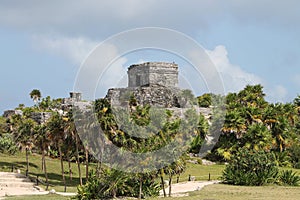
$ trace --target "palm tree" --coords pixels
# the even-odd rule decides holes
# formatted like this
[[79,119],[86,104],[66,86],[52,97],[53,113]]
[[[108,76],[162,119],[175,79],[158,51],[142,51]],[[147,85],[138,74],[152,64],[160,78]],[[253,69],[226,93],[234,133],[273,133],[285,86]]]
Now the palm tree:
[[47,124],[49,133],[49,135],[56,145],[57,149],[58,148],[61,165],[62,181],[63,179],[64,186],[64,190],[66,193],[66,182],[64,172],[63,158],[62,149],[63,142],[65,138],[64,123],[62,117],[57,113],[53,113],[53,115],[50,119]]
[[46,185],[46,190],[48,190],[48,185],[49,187],[48,180],[47,166],[46,163],[45,154],[47,150],[50,145],[51,141],[50,142],[49,137],[47,131],[47,126],[45,125],[37,125],[35,129],[35,141],[36,145],[40,148],[42,155],[42,170],[44,171],[47,187]]
[[33,138],[35,122],[31,119],[25,119],[25,118],[20,121],[20,124],[18,128],[18,134],[16,137],[17,145],[18,143],[20,147],[25,148],[26,154],[26,176],[28,176],[29,170],[29,160],[28,155],[29,157],[29,152],[32,148],[34,145]]
[[75,144],[75,153],[78,170],[79,176],[79,184],[81,185],[83,184],[82,179],[81,170],[79,154],[80,142],[79,136],[76,129],[73,116],[73,110],[68,110],[66,118],[65,117],[64,130],[65,134],[70,136],[72,140]]
[[191,149],[190,151],[194,153],[199,153],[201,148],[201,146],[208,132],[209,125],[208,122],[202,114],[200,114],[199,121],[197,127],[196,134],[197,134],[195,138],[193,140],[191,145]]
[[34,102],[37,106],[37,102],[41,99],[41,92],[37,89],[33,89],[30,93],[30,98],[33,99]]
[[222,129],[221,129],[223,133],[232,134],[232,133],[235,134],[236,138],[241,138],[243,133],[245,133],[247,127],[246,127],[245,123],[245,119],[241,117],[241,114],[236,110],[232,110],[234,111],[230,111],[226,114],[224,124]]

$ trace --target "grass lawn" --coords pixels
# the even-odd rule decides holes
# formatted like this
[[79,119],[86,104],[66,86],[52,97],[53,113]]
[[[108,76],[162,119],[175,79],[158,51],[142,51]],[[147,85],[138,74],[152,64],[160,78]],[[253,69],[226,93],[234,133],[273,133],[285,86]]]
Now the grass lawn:
[[44,200],[42,199],[47,200],[64,200],[71,199],[71,197],[66,197],[59,195],[50,194],[48,195],[29,195],[23,196],[9,197],[5,197],[5,199],[10,200]]
[[[251,187],[239,186],[233,186],[221,184],[214,184],[216,185],[211,185],[204,187],[201,191],[193,192],[189,193],[189,196],[185,197],[180,197],[164,198],[162,199],[173,200],[177,199],[188,200],[255,200],[293,200],[300,199],[300,187],[294,187],[272,186]],[[163,198],[151,198],[151,200],[158,200]]]
[[[190,197],[170,198],[166,199],[207,199],[220,199],[224,200],[247,199],[279,199],[283,200],[296,199],[300,199],[300,187],[267,186],[261,187],[254,187],[232,186],[220,184],[216,185],[211,185],[206,187],[200,191],[190,193]],[[211,179],[215,180],[219,179],[225,166],[226,165],[216,165],[206,166],[197,164],[187,163],[187,169],[180,177],[179,181],[182,182],[188,180],[189,175],[195,176],[196,180],[208,180],[209,173],[211,175]],[[60,160],[47,157],[46,162],[50,185],[49,190],[52,189],[62,192],[64,189],[61,176]],[[19,153],[15,155],[0,154],[0,171],[11,171],[12,164],[16,168],[20,169],[23,174],[25,173],[26,165],[24,153]],[[30,176],[36,177],[38,174],[40,179],[44,180],[44,174],[41,169],[41,155],[30,155],[29,160],[30,164],[29,171]],[[71,182],[68,173],[66,173],[67,188],[67,192],[76,192],[79,181],[77,167],[77,163],[72,163],[73,179]],[[8,197],[8,199],[28,199],[32,200],[39,199],[70,199],[70,197],[65,197],[57,195],[50,195],[38,196],[32,195],[34,196]],[[85,177],[85,166],[81,165],[82,176]],[[64,161],[65,172],[68,172],[68,163]],[[95,165],[92,162],[89,169],[95,169]],[[292,169],[300,175],[300,170]],[[176,183],[176,177],[174,177],[172,182]],[[280,168],[282,169],[289,169],[291,168]],[[162,199],[160,198],[151,198],[154,199]]]
[[[46,165],[50,184],[49,189],[55,189],[56,191],[63,192],[64,188],[62,180],[60,163],[60,159],[53,159],[46,156]],[[14,168],[20,169],[22,174],[25,174],[26,166],[25,153],[18,153],[14,155],[0,154],[0,171],[5,171],[10,172],[13,164]],[[64,167],[67,186],[67,192],[77,192],[77,186],[79,183],[77,163],[72,163],[71,167],[73,172],[73,177],[71,182],[70,177],[68,171],[69,171],[67,162],[64,162]],[[43,172],[41,168],[41,155],[34,154],[29,156],[29,176],[34,177],[40,176],[38,177],[44,181],[45,181]],[[81,169],[82,177],[85,177],[85,166],[82,164]],[[95,168],[95,164],[91,163],[89,169]]]
[[188,179],[189,175],[194,176],[195,176],[196,180],[196,181],[203,180],[208,180],[210,173],[211,179],[212,180],[218,180],[222,174],[223,169],[224,171],[225,165],[213,165],[209,166],[201,165],[197,164],[187,163],[187,167],[186,171],[182,174],[180,176],[180,182],[184,181],[188,181]]
[[[221,184],[214,184],[216,185],[211,185],[204,187],[201,191],[191,192],[190,191],[189,196],[185,197],[176,197],[160,198],[162,197],[151,198],[148,200],[164,200],[162,199],[171,200],[293,200],[300,199],[300,187],[294,187],[272,186],[251,187],[241,186],[233,186]],[[33,195],[31,196],[7,197],[8,200],[49,200],[55,199],[62,200],[70,199],[70,197],[65,197],[57,195],[45,195],[41,196]]]

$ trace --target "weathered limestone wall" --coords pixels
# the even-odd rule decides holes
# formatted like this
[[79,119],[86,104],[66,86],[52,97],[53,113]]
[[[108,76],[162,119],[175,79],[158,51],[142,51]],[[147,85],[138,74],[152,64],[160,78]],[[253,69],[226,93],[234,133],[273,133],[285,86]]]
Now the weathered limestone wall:
[[136,87],[157,84],[167,87],[177,87],[178,85],[178,65],[174,63],[156,62],[146,62],[148,63],[144,63],[135,65],[131,65],[128,70],[128,87]]
[[127,106],[131,95],[136,99],[138,105],[146,105],[148,104],[154,106],[165,108],[173,108],[171,107],[181,108],[190,107],[189,100],[187,97],[181,95],[181,90],[177,90],[173,88],[170,88],[155,84],[152,85],[132,88],[112,88],[108,90],[106,97],[110,102],[114,106]]
[[47,122],[47,120],[51,118],[52,114],[51,112],[32,112],[30,118],[31,118],[35,121],[40,124],[45,124],[43,123]]
[[3,117],[8,118],[14,115],[21,115],[22,116],[23,115],[23,111],[19,110],[8,110],[4,111]]

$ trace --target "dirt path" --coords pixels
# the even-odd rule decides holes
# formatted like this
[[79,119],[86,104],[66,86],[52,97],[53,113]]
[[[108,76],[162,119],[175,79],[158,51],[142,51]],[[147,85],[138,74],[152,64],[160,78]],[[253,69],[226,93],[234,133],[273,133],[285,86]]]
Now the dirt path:
[[[204,187],[208,185],[215,184],[219,183],[221,181],[189,181],[187,182],[180,183],[174,184],[172,184],[172,196],[186,196],[187,194],[187,192],[197,191],[202,189]],[[166,188],[166,192],[168,195],[169,189],[169,187]],[[160,195],[163,195],[163,191],[160,191]]]

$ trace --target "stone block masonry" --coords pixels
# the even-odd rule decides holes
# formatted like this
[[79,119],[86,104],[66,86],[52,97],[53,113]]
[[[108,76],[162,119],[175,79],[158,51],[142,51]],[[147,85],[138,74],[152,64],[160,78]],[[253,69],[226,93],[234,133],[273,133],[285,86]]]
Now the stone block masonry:
[[134,87],[147,86],[155,84],[167,87],[178,87],[178,65],[174,63],[158,62],[146,62],[146,63],[131,65],[128,69],[128,87]]

